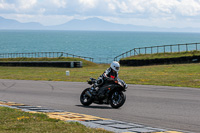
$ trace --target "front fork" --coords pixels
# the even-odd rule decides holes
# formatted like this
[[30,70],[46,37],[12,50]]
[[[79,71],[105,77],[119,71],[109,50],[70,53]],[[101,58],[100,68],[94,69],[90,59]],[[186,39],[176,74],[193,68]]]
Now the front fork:
[[94,94],[96,90],[95,89],[94,84],[90,89],[89,88],[87,92],[86,90],[86,95],[90,97],[92,97]]

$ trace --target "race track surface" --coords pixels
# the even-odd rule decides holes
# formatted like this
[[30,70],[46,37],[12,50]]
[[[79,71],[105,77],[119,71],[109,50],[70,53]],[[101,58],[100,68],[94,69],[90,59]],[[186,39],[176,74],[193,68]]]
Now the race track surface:
[[92,115],[121,121],[141,124],[159,128],[180,130],[185,131],[199,133],[200,131],[200,89],[194,88],[170,87],[157,86],[137,85],[130,85],[127,91],[125,92],[127,97],[126,102],[120,109],[114,109],[107,105],[102,105],[92,104],[91,106],[87,107],[82,106],[79,100],[80,95],[83,89],[84,89],[90,86],[86,83],[76,82],[66,82],[58,81],[60,82],[48,81],[38,81],[16,80],[6,80],[0,79],[0,100],[2,100],[26,104],[34,106],[39,106],[67,111],[72,112]]

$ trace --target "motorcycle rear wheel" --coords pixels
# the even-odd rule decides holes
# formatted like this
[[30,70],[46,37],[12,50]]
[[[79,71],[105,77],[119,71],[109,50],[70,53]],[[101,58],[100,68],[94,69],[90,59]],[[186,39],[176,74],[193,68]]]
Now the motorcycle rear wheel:
[[111,95],[110,100],[110,104],[112,108],[116,108],[116,109],[121,107],[125,102],[126,100],[126,96],[123,92],[119,91],[114,91]]
[[86,93],[88,90],[89,92],[89,88],[86,89],[81,93],[80,98],[80,102],[85,106],[90,106],[88,105],[92,104],[93,100],[93,98],[88,96]]

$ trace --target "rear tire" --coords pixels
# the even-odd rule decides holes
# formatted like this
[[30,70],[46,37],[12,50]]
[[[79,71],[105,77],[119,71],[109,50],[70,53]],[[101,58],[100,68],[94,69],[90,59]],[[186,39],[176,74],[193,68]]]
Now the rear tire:
[[112,108],[116,108],[116,109],[121,107],[125,102],[126,100],[126,96],[123,92],[119,91],[114,91],[111,95],[110,100],[110,104]]
[[80,102],[85,106],[90,106],[88,105],[92,104],[93,100],[93,98],[88,96],[86,93],[88,91],[89,91],[90,88],[85,89],[81,94],[80,97]]

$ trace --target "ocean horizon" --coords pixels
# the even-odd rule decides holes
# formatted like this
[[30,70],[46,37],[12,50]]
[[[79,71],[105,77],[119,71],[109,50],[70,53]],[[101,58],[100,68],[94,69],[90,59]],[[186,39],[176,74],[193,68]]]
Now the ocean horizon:
[[120,54],[135,48],[144,47],[157,46],[178,44],[193,43],[200,43],[200,33],[163,32],[146,32],[124,31],[69,31],[47,30],[0,30],[0,53],[18,53],[41,52],[63,52],[76,55],[90,57],[94,58],[94,62],[110,63],[114,58]]

